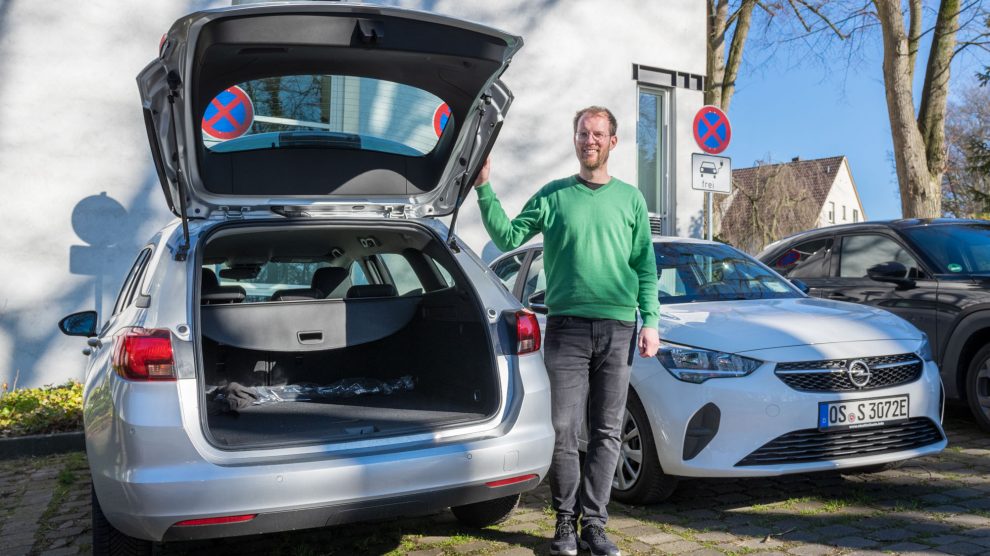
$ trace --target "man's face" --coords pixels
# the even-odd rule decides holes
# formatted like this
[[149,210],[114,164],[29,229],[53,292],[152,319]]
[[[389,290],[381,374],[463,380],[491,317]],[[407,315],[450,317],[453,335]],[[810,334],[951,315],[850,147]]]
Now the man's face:
[[611,150],[617,144],[617,137],[610,134],[609,120],[604,114],[585,114],[579,119],[574,137],[575,151],[578,159],[583,168],[594,171],[605,165]]

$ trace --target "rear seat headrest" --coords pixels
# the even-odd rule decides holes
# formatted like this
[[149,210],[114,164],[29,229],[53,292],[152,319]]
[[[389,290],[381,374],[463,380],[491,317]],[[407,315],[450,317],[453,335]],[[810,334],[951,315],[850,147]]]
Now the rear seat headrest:
[[323,297],[327,296],[348,277],[348,269],[337,267],[324,267],[316,270],[313,275],[311,283],[311,287],[318,290],[323,293]]
[[244,288],[240,286],[220,286],[218,279],[213,271],[207,268],[201,268],[201,294],[200,298],[202,304],[240,303],[246,299],[246,292]]
[[345,298],[360,298],[383,297],[393,297],[397,295],[397,290],[392,284],[373,284],[371,285],[359,285],[351,286],[346,293]]

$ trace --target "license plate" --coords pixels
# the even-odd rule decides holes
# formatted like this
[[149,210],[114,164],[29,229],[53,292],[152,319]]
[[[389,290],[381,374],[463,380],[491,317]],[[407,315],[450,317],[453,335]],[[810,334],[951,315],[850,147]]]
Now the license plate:
[[820,431],[874,427],[909,419],[909,395],[887,397],[819,403],[818,427]]

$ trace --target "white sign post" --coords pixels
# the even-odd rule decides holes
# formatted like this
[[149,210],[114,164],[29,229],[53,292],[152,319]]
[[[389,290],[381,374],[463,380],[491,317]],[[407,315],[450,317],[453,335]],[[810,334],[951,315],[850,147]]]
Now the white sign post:
[[707,213],[708,217],[707,236],[709,240],[713,240],[713,192],[726,193],[731,193],[731,158],[696,153],[692,153],[692,189],[704,191],[706,196]]

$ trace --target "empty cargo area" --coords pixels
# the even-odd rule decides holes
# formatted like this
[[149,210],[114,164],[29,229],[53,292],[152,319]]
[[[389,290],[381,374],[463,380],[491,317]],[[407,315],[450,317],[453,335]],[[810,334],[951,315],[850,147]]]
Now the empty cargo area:
[[343,441],[377,435],[413,434],[485,419],[499,407],[499,384],[486,320],[478,302],[449,253],[430,232],[411,224],[356,228],[341,225],[305,226],[237,226],[215,233],[205,245],[201,279],[200,338],[205,425],[215,445],[237,448]]

